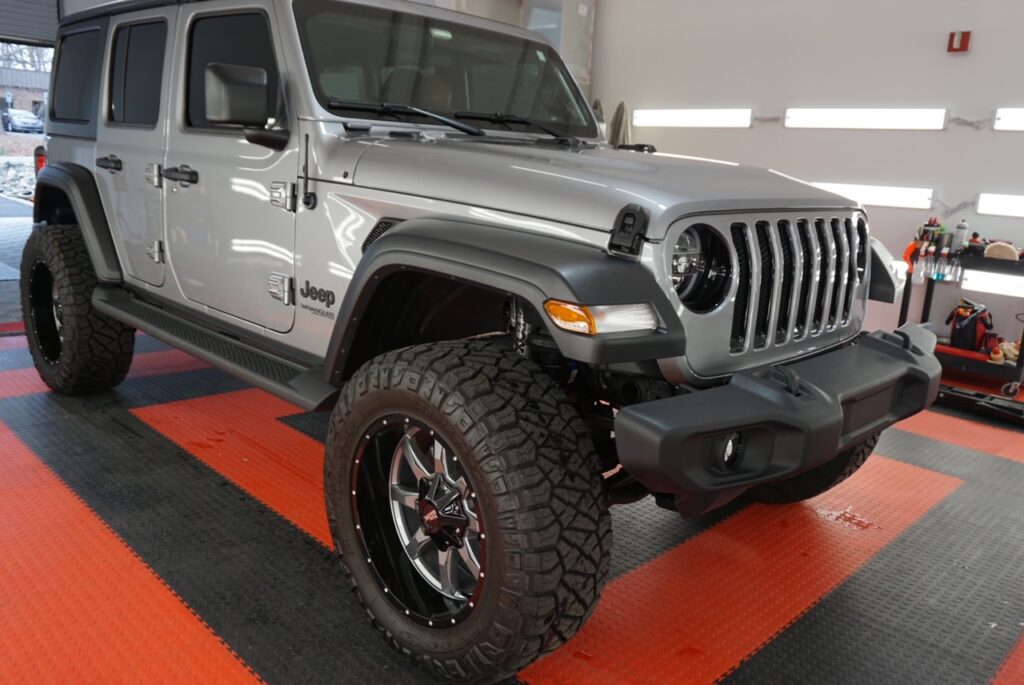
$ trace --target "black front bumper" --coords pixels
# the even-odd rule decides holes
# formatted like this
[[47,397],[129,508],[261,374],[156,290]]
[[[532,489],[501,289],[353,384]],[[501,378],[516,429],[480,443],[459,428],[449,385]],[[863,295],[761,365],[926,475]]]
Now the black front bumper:
[[[724,386],[628,407],[619,412],[615,420],[616,442],[621,463],[630,475],[654,493],[673,495],[682,514],[693,517],[723,505],[755,485],[782,480],[830,461],[843,450],[928,407],[937,397],[942,368],[933,355],[936,336],[917,325],[906,326],[894,333],[875,332],[854,344],[789,365],[738,373]],[[730,437],[738,447],[738,456],[725,465],[722,454]]]

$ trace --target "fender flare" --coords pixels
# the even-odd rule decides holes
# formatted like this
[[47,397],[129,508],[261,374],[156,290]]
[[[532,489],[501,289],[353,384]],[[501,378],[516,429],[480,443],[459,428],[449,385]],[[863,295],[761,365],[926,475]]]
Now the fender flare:
[[338,386],[356,370],[348,368],[348,356],[360,324],[365,317],[378,287],[390,274],[412,270],[482,287],[524,300],[544,319],[544,303],[552,298],[587,305],[652,304],[662,323],[658,332],[611,334],[594,337],[570,333],[549,325],[548,329],[564,357],[584,363],[597,365],[654,360],[682,355],[685,349],[685,332],[673,305],[652,274],[639,262],[610,256],[602,249],[555,236],[533,233],[457,218],[414,219],[399,224],[373,243],[358,265],[343,300],[328,349],[325,366],[326,380]]
[[124,280],[109,226],[92,172],[77,164],[58,162],[45,165],[38,175],[36,187],[36,202],[34,210],[34,220],[37,224],[46,220],[49,208],[42,200],[44,195],[41,191],[46,188],[58,191],[66,197],[76,218],[98,279],[101,283],[118,284]]

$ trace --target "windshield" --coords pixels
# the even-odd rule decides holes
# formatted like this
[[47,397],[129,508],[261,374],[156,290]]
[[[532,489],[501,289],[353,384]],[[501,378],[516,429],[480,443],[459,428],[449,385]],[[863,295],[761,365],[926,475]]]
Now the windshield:
[[[472,124],[487,129],[537,133],[535,122],[564,135],[587,138],[597,137],[596,126],[585,101],[557,53],[549,45],[520,37],[407,13],[329,0],[296,0],[294,7],[302,45],[316,96],[324,108],[339,110],[332,103],[387,103],[410,106],[453,117],[459,114],[504,114],[510,117],[489,121],[473,119]],[[359,112],[358,117],[395,121],[395,116],[377,112]],[[411,113],[402,117],[417,123],[433,123],[429,119]]]

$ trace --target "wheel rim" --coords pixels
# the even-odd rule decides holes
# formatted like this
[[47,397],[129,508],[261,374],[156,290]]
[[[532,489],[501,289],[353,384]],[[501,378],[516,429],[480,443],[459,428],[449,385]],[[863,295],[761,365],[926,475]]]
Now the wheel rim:
[[483,585],[486,539],[477,508],[475,490],[456,453],[429,426],[407,415],[392,415],[378,420],[365,430],[354,460],[352,495],[356,526],[367,560],[385,594],[410,618],[431,627],[452,626],[464,620],[476,605]]
[[56,283],[48,266],[42,262],[36,262],[31,269],[28,287],[30,316],[34,334],[41,354],[48,363],[53,364],[59,360],[63,346],[63,307]]

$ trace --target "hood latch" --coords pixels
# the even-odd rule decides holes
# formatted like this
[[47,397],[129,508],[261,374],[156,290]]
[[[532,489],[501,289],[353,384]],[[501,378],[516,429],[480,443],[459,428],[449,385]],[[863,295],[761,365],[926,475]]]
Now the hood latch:
[[648,212],[641,205],[632,204],[623,208],[617,217],[608,248],[610,253],[629,257],[638,258],[641,253],[649,222]]

